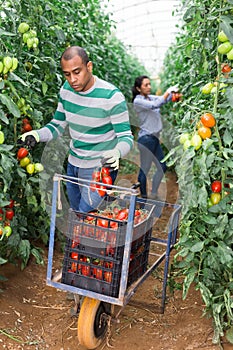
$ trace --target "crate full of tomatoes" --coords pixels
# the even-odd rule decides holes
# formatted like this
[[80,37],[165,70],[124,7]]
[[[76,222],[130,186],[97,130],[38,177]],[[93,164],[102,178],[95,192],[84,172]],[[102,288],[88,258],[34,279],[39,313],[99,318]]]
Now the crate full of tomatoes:
[[[63,263],[62,282],[63,283],[87,290],[110,296],[117,297],[119,292],[119,286],[120,282],[126,235],[127,223],[129,209],[126,202],[120,203],[115,201],[100,210],[86,214],[77,212],[70,210],[68,219],[67,238]],[[153,205],[137,202],[136,205],[131,246],[127,287],[135,281],[145,272],[147,268],[153,217]]]

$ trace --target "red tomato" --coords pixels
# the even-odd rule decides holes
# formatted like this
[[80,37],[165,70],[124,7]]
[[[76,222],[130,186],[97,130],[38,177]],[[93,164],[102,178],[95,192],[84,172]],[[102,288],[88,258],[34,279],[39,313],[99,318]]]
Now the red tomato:
[[100,185],[98,189],[98,193],[101,197],[105,196],[106,192],[106,187],[102,185]]
[[30,123],[25,123],[23,126],[23,131],[26,132],[33,130],[32,129],[32,127]]
[[72,252],[71,254],[71,258],[75,260],[78,260],[78,253],[76,252]]
[[118,223],[114,221],[110,221],[110,227],[115,230],[117,230],[118,226]]
[[222,188],[222,186],[221,181],[215,180],[217,181],[213,181],[211,185],[211,188],[212,192],[217,193],[221,192]]
[[12,199],[10,199],[10,201],[9,205],[5,206],[8,208],[13,208],[14,206],[14,200]]
[[90,276],[90,266],[88,265],[82,265],[81,267],[81,271],[82,275],[86,276]]
[[106,271],[104,271],[104,279],[106,282],[111,283],[112,281],[112,272]]
[[122,209],[121,209],[118,214],[117,213],[116,219],[122,221],[122,220],[126,220],[128,217],[128,209],[126,208]]
[[100,182],[101,176],[101,175],[100,171],[95,170],[94,172],[93,170],[92,176],[92,180],[96,182]]
[[108,226],[109,221],[105,219],[99,218],[97,220],[97,226],[105,227],[109,227]]
[[5,219],[12,220],[14,216],[14,212],[13,209],[8,209],[7,208],[5,216],[7,218]]
[[108,185],[112,185],[112,179],[110,175],[107,175],[103,177],[102,181],[103,183]]
[[17,157],[19,160],[25,158],[28,154],[28,150],[26,148],[22,147],[18,150],[17,155]]
[[97,268],[93,268],[93,273],[94,277],[100,280],[102,280],[103,272],[101,268],[95,267]]
[[111,175],[110,174],[110,169],[107,167],[102,167],[101,171],[101,175],[102,177],[107,176]]
[[222,66],[221,70],[223,73],[227,73],[231,72],[231,68],[227,63],[223,63],[225,64],[222,64]]

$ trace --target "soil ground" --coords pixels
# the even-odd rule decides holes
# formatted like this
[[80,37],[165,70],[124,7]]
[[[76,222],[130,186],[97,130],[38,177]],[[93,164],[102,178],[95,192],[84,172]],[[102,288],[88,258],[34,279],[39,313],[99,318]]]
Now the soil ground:
[[[40,266],[32,259],[27,267],[22,272],[18,266],[7,264],[0,267],[0,275],[4,276],[9,280],[0,283],[1,292],[0,296],[0,349],[15,350],[85,350],[78,342],[77,331],[77,315],[71,316],[71,309],[75,303],[67,297],[67,293],[46,285],[47,253],[45,248],[44,256],[45,264]],[[99,349],[104,350],[108,349],[119,350],[137,349],[142,350],[219,350],[219,345],[212,344],[213,331],[211,320],[203,316],[204,306],[199,294],[195,289],[191,288],[186,300],[182,300],[182,291],[175,291],[172,295],[167,287],[167,297],[165,310],[163,314],[160,313],[162,282],[164,265],[162,264],[144,281],[126,306],[121,309],[115,307],[115,312],[120,311],[118,321],[111,324],[110,330],[107,341],[101,344]],[[175,203],[178,196],[178,190],[175,173],[167,172],[165,183],[161,184],[160,191],[164,192],[166,186],[166,200],[171,203]],[[222,349],[227,350],[232,350],[233,346],[223,340]],[[56,256],[59,260],[62,253],[56,250]],[[129,176],[128,181],[132,181],[133,177]]]

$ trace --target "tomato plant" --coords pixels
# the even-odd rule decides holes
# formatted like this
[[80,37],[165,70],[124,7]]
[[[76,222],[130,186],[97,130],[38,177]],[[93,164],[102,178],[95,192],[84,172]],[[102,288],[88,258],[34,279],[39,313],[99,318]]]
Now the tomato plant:
[[[230,228],[232,224],[232,211],[233,193],[231,189],[221,190],[218,183],[218,192],[212,192],[211,185],[215,178],[222,183],[231,183],[233,176],[233,169],[230,164],[233,145],[233,120],[229,117],[233,112],[233,107],[230,97],[232,89],[231,72],[229,67],[223,68],[226,63],[231,67],[233,37],[232,30],[232,1],[192,0],[188,2],[182,1],[182,15],[183,23],[181,32],[174,43],[167,52],[164,64],[165,69],[161,76],[164,88],[168,87],[175,81],[185,92],[185,101],[178,104],[174,110],[168,106],[163,106],[163,113],[168,116],[168,129],[163,131],[163,142],[169,146],[169,150],[166,160],[168,165],[174,167],[178,178],[180,198],[182,205],[182,219],[180,225],[180,238],[177,244],[177,252],[173,265],[173,277],[174,285],[178,284],[183,290],[183,297],[185,299],[191,285],[200,291],[204,305],[205,314],[213,319],[214,336],[212,342],[220,344],[223,336],[233,331],[232,317],[229,313],[229,307],[233,290],[230,277],[233,269],[232,250],[233,232]],[[182,144],[171,143],[171,139],[177,140],[177,135],[196,132],[196,125],[200,121],[205,127],[213,128],[211,138],[202,139],[201,148],[190,147],[190,140]],[[177,275],[182,279],[181,285],[177,281]],[[204,10],[206,15],[204,20],[201,14]]]

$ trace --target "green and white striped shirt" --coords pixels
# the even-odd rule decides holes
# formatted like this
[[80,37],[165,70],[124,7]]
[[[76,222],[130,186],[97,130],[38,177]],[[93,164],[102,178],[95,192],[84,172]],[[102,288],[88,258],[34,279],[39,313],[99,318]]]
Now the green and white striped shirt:
[[129,152],[133,145],[133,137],[130,126],[127,105],[124,97],[120,90],[113,85],[96,77],[94,85],[88,90],[84,92],[78,92],[74,91],[66,80],[60,91],[57,109],[52,120],[42,128],[37,131],[41,142],[46,142],[61,136],[64,132],[67,125],[68,125],[71,138],[68,161],[75,166],[85,168],[95,167],[100,165],[100,159],[104,151],[110,150],[116,148],[120,151],[122,158]]

